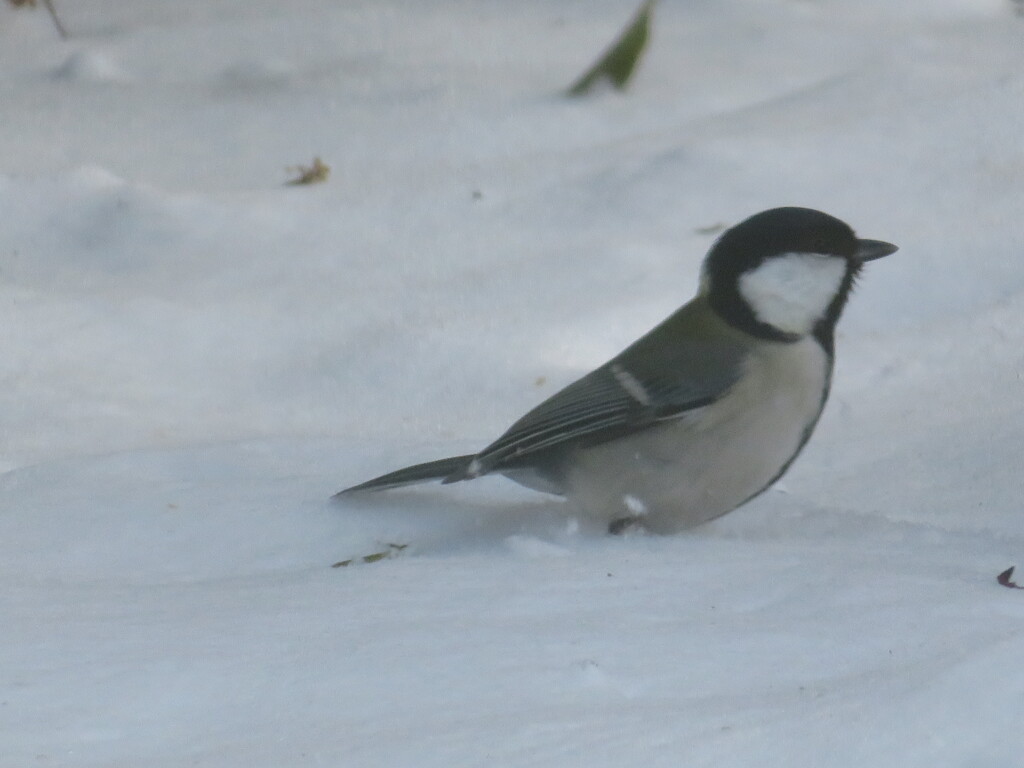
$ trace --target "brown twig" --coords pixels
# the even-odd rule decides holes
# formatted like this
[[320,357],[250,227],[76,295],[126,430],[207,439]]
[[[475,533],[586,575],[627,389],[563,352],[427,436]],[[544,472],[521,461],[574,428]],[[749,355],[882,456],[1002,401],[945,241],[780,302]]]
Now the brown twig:
[[[49,13],[56,29],[62,39],[67,39],[68,35],[59,18],[52,0],[42,0],[44,6]],[[14,7],[20,7],[25,6],[32,7],[36,7],[36,0],[8,0]]]
[[68,38],[68,34],[66,30],[63,26],[58,16],[55,8],[51,0],[43,0],[44,5],[51,16],[53,22],[61,38],[66,39]]

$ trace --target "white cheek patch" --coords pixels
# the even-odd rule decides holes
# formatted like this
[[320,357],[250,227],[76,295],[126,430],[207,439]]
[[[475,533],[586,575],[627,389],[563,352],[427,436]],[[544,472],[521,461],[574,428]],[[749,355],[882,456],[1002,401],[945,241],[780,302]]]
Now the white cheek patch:
[[811,332],[816,322],[823,316],[839,290],[847,270],[847,261],[842,257],[811,253],[787,253],[767,260],[757,267],[741,275],[738,282],[739,292],[750,307],[757,320],[787,333],[804,335]]

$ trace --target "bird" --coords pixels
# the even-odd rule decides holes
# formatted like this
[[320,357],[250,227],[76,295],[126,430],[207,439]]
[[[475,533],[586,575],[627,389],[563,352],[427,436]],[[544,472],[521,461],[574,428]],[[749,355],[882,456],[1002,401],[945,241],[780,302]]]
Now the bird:
[[612,359],[549,397],[512,424],[507,431],[476,454],[444,458],[400,469],[340,491],[336,498],[435,480],[448,484],[498,473],[534,490],[566,497],[584,517],[598,521],[612,534],[638,529],[664,535],[699,525],[734,510],[765,491],[787,471],[810,438],[829,396],[835,355],[835,328],[864,264],[894,253],[898,247],[885,241],[858,238],[847,223],[821,211],[800,207],[781,207],[759,212],[723,232],[704,257],[697,296]]

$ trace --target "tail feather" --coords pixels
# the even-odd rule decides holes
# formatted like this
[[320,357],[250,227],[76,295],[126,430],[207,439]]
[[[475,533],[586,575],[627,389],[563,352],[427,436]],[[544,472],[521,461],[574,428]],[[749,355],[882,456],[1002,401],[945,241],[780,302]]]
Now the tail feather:
[[445,480],[451,476],[462,475],[455,478],[451,481],[468,478],[466,471],[475,456],[467,455],[442,459],[415,465],[394,471],[343,490],[335,494],[334,498],[357,492],[382,490],[440,479]]

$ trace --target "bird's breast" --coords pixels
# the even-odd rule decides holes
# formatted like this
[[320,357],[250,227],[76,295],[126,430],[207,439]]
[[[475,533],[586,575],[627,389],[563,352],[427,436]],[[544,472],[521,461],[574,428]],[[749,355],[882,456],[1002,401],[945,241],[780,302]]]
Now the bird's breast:
[[581,450],[572,463],[566,481],[566,495],[583,513],[611,521],[640,512],[648,529],[667,532],[699,524],[736,508],[776,480],[802,448],[821,413],[830,383],[831,358],[814,339],[808,337],[792,343],[764,343],[757,345],[744,362],[744,374],[723,396],[711,404],[622,439]]

